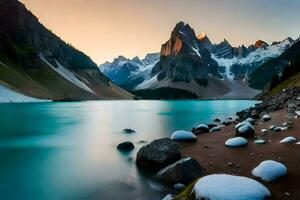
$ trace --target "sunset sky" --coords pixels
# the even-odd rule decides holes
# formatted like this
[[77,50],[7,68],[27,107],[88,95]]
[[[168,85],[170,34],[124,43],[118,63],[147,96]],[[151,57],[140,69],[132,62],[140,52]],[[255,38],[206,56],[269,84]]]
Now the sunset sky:
[[159,51],[162,43],[166,41],[170,37],[170,33],[177,22],[182,21],[189,23],[195,30],[196,34],[206,32],[210,39],[214,42],[220,42],[225,38],[233,45],[243,44],[248,45],[260,39],[270,42],[283,39],[289,36],[295,39],[300,36],[300,28],[299,24],[300,14],[299,10],[300,6],[300,0],[21,0],[40,20],[43,24],[65,40],[84,52],[90,56],[95,62],[99,64],[105,61],[110,61],[119,55],[123,55],[130,58],[135,56],[144,57],[146,53]]

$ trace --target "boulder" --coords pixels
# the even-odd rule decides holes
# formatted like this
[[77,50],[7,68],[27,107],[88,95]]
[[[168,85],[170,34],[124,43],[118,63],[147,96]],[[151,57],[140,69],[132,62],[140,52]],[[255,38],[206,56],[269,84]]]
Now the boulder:
[[208,126],[204,124],[201,124],[197,126],[198,127],[193,128],[192,132],[196,135],[198,135],[202,133],[206,133],[209,132],[209,127]]
[[179,183],[188,184],[196,179],[203,174],[203,169],[196,160],[190,157],[178,161],[162,169],[156,174],[156,178],[168,184],[174,184]]
[[120,151],[130,151],[134,149],[134,144],[132,142],[128,141],[121,143],[117,146],[117,149]]
[[242,137],[237,137],[229,139],[225,142],[225,146],[227,146],[233,148],[237,147],[246,146],[248,143],[247,139],[246,139]]
[[179,145],[174,141],[171,140],[171,139],[166,138],[162,139],[155,140],[148,144],[144,146],[139,150],[137,154],[136,163],[139,167],[144,168],[146,168],[150,170],[157,170],[167,166],[177,161],[181,158],[181,153]]
[[256,121],[256,120],[250,117],[245,120],[244,121],[244,122],[248,122],[252,125],[255,125]]
[[269,182],[274,181],[274,180],[287,174],[287,170],[286,166],[279,162],[271,160],[268,160],[261,162],[257,167],[252,170],[252,175],[256,177],[258,177],[267,182]]
[[255,131],[255,130],[253,126],[248,124],[244,124],[243,126],[239,127],[236,131],[236,136],[245,137],[245,138],[254,137]]
[[197,136],[195,135],[191,132],[187,131],[180,130],[175,132],[171,135],[171,139],[173,140],[180,141],[195,141],[197,140]]
[[250,125],[250,126],[252,125],[248,122],[240,122],[242,123],[238,123],[235,127],[235,129],[237,129],[243,126],[244,125]]

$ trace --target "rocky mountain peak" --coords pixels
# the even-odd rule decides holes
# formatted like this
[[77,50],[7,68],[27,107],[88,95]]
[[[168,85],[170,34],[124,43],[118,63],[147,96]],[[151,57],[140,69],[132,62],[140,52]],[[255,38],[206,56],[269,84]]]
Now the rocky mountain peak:
[[264,41],[260,40],[257,40],[254,45],[256,48],[263,48],[269,46],[269,44]]

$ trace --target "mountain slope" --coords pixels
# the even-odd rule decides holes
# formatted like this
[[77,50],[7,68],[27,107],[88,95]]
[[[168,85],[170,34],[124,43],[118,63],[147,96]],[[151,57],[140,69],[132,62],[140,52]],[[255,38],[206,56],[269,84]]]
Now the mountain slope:
[[124,99],[132,98],[132,95],[112,84],[99,70],[95,63],[87,56],[70,45],[67,44],[42,25],[38,20],[23,4],[16,0],[0,0],[0,80],[13,89],[29,96],[46,99],[59,100],[76,100],[99,99]]

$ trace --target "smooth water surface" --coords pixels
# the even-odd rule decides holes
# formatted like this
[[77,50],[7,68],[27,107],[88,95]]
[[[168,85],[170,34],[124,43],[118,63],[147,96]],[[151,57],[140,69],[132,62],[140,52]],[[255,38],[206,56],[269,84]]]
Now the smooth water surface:
[[[188,130],[200,123],[208,123],[217,117],[224,120],[236,112],[254,105],[256,101],[88,101],[87,102],[55,103],[0,104],[0,199],[28,199],[32,200],[49,199],[134,199],[148,200],[159,199],[166,194],[166,189],[137,170],[134,161],[137,150],[142,146],[141,140],[148,141],[159,138],[170,136],[173,131],[181,129]],[[122,154],[116,150],[116,146],[122,141],[131,141],[135,143],[136,149],[128,154]],[[125,134],[121,132],[125,128],[130,128],[137,131],[133,134]]]

